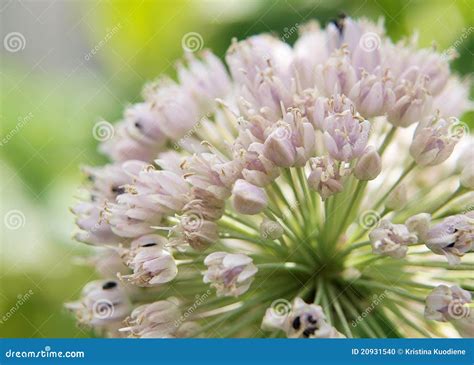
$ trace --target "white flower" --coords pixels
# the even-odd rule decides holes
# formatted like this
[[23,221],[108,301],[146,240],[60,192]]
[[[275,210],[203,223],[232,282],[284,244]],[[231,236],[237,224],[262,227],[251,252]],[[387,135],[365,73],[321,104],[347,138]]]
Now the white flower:
[[426,236],[426,244],[435,254],[445,255],[450,265],[454,265],[459,264],[463,255],[472,250],[474,239],[474,212],[470,212],[462,215],[456,215],[445,218],[442,222],[431,227]]
[[125,321],[127,327],[121,328],[120,331],[127,333],[129,337],[144,338],[167,338],[174,337],[174,333],[177,331],[177,327],[175,323],[180,317],[180,304],[177,298],[174,297],[170,297],[165,300],[161,300],[150,304],[146,304],[135,308],[129,317]]
[[281,330],[285,332],[288,338],[337,338],[346,337],[341,334],[333,327],[326,322],[326,317],[322,309],[319,305],[305,303],[301,298],[296,297],[291,306],[291,310],[284,314],[277,313],[275,308],[267,308],[261,327],[265,330],[270,331]]
[[117,281],[113,280],[98,280],[87,283],[82,290],[80,301],[70,302],[65,304],[66,308],[74,312],[79,322],[86,325],[94,327],[106,327],[115,324],[124,319],[131,309],[131,303],[126,293]]
[[167,240],[159,235],[146,235],[132,241],[130,249],[122,249],[122,255],[126,264],[133,270],[133,274],[127,275],[120,275],[119,277],[127,280],[139,286],[150,286],[159,285],[173,280],[176,276],[178,271],[176,263],[171,253],[165,247]]
[[406,225],[400,224],[393,224],[389,221],[384,219],[380,223],[379,227],[375,228],[369,235],[370,240],[372,245],[373,253],[377,254],[390,256],[399,259],[405,257],[408,250],[408,245],[417,242],[417,236],[409,231]]
[[445,161],[451,154],[456,144],[459,140],[460,136],[451,132],[451,128],[458,121],[453,118],[449,119],[445,119],[437,117],[432,118],[424,119],[417,127],[410,149],[411,156],[415,159],[416,163],[422,166],[430,166],[437,165]]
[[370,130],[370,122],[357,115],[353,115],[351,111],[347,110],[339,114],[330,115],[324,122],[326,127],[324,135],[324,139],[326,147],[333,158],[340,161],[350,161],[361,156],[365,149],[368,141]]
[[443,322],[449,321],[455,319],[460,319],[468,316],[470,309],[465,305],[471,302],[471,294],[467,291],[457,286],[453,286],[449,287],[445,285],[439,285],[430,293],[426,299],[425,316],[428,319]]
[[266,207],[268,203],[266,195],[263,189],[249,183],[242,179],[236,180],[233,190],[233,205],[236,211],[243,214],[247,214],[252,215],[257,214],[263,211]]
[[204,274],[203,283],[210,283],[216,290],[218,296],[238,296],[246,292],[249,288],[258,269],[253,263],[251,258],[243,254],[231,254],[224,252],[214,252],[206,257],[204,264],[209,268]]
[[342,179],[348,172],[343,165],[339,167],[336,161],[334,161],[331,157],[325,156],[317,157],[310,160],[310,166],[312,171],[307,179],[310,188],[318,192],[323,200],[334,194],[341,192],[344,188]]

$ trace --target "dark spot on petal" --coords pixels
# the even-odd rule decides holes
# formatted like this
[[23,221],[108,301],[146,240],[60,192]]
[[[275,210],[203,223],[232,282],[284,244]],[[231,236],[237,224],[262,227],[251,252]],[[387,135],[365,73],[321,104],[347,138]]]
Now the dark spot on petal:
[[451,248],[454,247],[454,246],[456,242],[454,242],[450,244],[445,247]]
[[116,186],[112,187],[112,189],[111,189],[113,193],[115,193],[119,195],[125,193],[125,189],[122,187],[114,187]]
[[331,21],[337,28],[340,34],[341,35],[342,35],[344,28],[344,21],[346,17],[346,14],[342,13],[341,12],[338,16],[338,18]]
[[293,321],[292,326],[295,330],[299,330],[299,329],[301,326],[301,321],[299,316],[297,316]]
[[111,289],[116,287],[117,285],[118,284],[114,281],[109,281],[104,284],[103,283],[102,289],[105,290]]
[[307,319],[308,319],[308,322],[312,324],[316,324],[317,323],[317,319],[316,319],[311,315],[309,315]]
[[315,335],[314,334],[316,330],[316,328],[312,327],[305,329],[303,333],[303,335],[306,339],[307,338],[311,335]]
[[137,129],[141,129],[142,127],[141,123],[138,121],[134,123],[134,124]]
[[154,243],[148,243],[141,246],[142,247],[150,247],[155,246],[158,244]]

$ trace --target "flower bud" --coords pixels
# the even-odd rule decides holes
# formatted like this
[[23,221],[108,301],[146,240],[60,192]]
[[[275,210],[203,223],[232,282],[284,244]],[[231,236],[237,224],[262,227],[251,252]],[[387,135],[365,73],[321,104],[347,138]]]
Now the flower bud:
[[419,242],[425,242],[426,240],[431,220],[431,215],[427,213],[420,213],[409,218],[405,223],[409,230],[411,232],[416,234]]
[[314,304],[307,304],[301,298],[297,297],[292,304],[282,302],[282,308],[274,307],[268,308],[263,319],[261,329],[269,331],[281,330],[285,332],[288,338],[341,338],[346,337],[339,333],[336,329],[326,322],[326,318],[321,306]]
[[445,255],[450,265],[455,265],[459,264],[463,255],[472,250],[474,239],[474,212],[468,212],[470,213],[456,215],[445,218],[442,222],[437,224],[430,229],[427,234],[426,244],[428,248],[436,254]]
[[326,129],[324,133],[324,139],[325,145],[331,157],[339,161],[344,161],[348,162],[362,155],[366,147],[369,136],[371,125],[369,121],[362,119],[359,115],[354,115],[350,109],[343,112],[327,117],[325,121]]
[[121,332],[125,332],[129,334],[129,337],[140,338],[168,338],[173,337],[177,327],[174,323],[180,318],[179,303],[176,297],[171,297],[165,300],[162,300],[148,304],[142,305],[134,309],[129,317],[124,321],[128,326],[120,329]]
[[259,213],[265,209],[267,205],[267,198],[263,189],[249,183],[242,179],[236,181],[232,192],[233,194],[233,205],[236,210],[237,211],[242,214],[254,215]]
[[393,224],[387,220],[382,220],[379,226],[368,235],[372,245],[373,253],[388,256],[395,258],[401,258],[405,257],[408,250],[408,244],[417,242],[417,238],[416,235],[410,232],[404,224]]
[[461,136],[459,133],[455,133],[455,124],[458,123],[456,118],[444,119],[437,116],[420,122],[415,132],[413,140],[410,149],[410,154],[418,165],[425,166],[433,166],[441,163],[448,159]]
[[283,125],[278,127],[269,135],[265,141],[264,146],[263,152],[264,156],[273,162],[280,167],[291,167],[295,163],[296,157],[296,149],[292,141],[292,132],[289,126]]
[[170,281],[174,279],[178,272],[177,266],[173,257],[169,251],[165,249],[166,239],[158,235],[147,235],[135,240],[131,243],[131,248],[123,251],[122,256],[125,260],[125,263],[133,270],[133,274],[120,276],[122,278],[128,280],[134,284],[139,286],[146,287],[162,284]]
[[330,156],[323,156],[310,159],[310,164],[312,171],[308,177],[307,181],[310,188],[318,192],[323,200],[334,194],[341,192],[344,188],[342,179],[346,171],[338,168],[337,164]]
[[96,280],[85,285],[82,291],[82,298],[78,301],[66,303],[65,307],[70,310],[75,312],[76,317],[79,322],[92,327],[106,327],[122,321],[131,309],[131,303],[126,293],[116,280]]
[[264,218],[260,226],[260,232],[261,236],[263,239],[267,239],[274,240],[280,238],[284,233],[283,227],[282,227],[280,223],[276,222],[265,217]]
[[203,283],[211,283],[212,287],[216,288],[216,292],[218,296],[238,296],[246,292],[249,288],[258,269],[253,263],[253,259],[243,254],[231,254],[224,252],[215,252],[205,257],[204,264],[209,268],[204,274]]
[[470,293],[457,286],[453,286],[449,287],[445,285],[439,285],[430,293],[426,299],[426,305],[424,314],[427,319],[445,322],[455,319],[460,319],[469,315],[470,309],[466,304],[470,303],[472,298]]
[[471,162],[465,166],[461,173],[460,182],[461,186],[462,186],[467,189],[473,190],[474,188],[474,167]]
[[388,209],[396,211],[401,209],[406,205],[408,198],[407,200],[407,195],[406,186],[402,183],[397,186],[388,196],[385,203],[385,207]]
[[380,173],[382,169],[382,163],[381,158],[377,151],[371,146],[369,146],[366,151],[359,159],[354,169],[354,174],[357,179],[366,181],[375,179]]

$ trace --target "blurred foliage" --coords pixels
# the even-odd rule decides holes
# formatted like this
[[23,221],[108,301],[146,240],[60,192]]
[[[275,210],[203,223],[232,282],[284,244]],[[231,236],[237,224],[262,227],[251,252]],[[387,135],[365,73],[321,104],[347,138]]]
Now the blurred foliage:
[[[440,50],[445,50],[466,34],[457,50],[460,56],[453,64],[453,68],[463,76],[471,72],[474,42],[472,2],[467,1],[421,0],[409,2],[398,0],[357,1],[235,0],[194,1],[174,0],[144,1],[109,0],[105,1],[63,2],[77,18],[77,24],[70,28],[86,40],[82,55],[101,43],[101,48],[90,62],[82,62],[82,68],[65,76],[53,67],[41,72],[23,59],[21,53],[1,55],[0,98],[1,137],[8,135],[29,112],[33,117],[16,132],[8,143],[0,147],[1,213],[21,207],[26,216],[25,232],[9,231],[2,226],[1,261],[0,317],[16,305],[18,296],[31,289],[35,292],[8,321],[0,325],[0,336],[19,337],[64,337],[91,336],[90,332],[76,327],[72,318],[63,310],[63,302],[77,298],[83,285],[95,276],[91,269],[72,265],[73,256],[88,252],[87,248],[72,241],[69,236],[73,219],[66,209],[74,203],[74,193],[81,180],[79,164],[98,164],[106,160],[95,152],[97,142],[91,137],[92,125],[101,118],[112,121],[119,118],[126,103],[139,101],[142,85],[164,73],[173,76],[175,60],[182,55],[181,40],[188,31],[202,34],[205,46],[223,57],[232,38],[241,39],[260,32],[273,32],[280,35],[287,34],[287,41],[292,43],[298,34],[291,29],[315,18],[323,25],[342,12],[355,17],[384,18],[388,34],[397,40],[418,30],[420,45],[430,46],[434,38]],[[473,113],[464,118],[474,128]],[[117,28],[117,32],[104,42],[105,36]],[[7,8],[0,16],[9,16]],[[25,0],[25,6],[32,4]]]

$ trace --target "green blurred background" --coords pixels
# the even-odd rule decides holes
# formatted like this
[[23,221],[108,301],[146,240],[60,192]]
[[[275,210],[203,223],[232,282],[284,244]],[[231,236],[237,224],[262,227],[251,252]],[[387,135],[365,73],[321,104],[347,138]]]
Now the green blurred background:
[[[96,152],[97,142],[92,136],[92,126],[102,118],[112,121],[119,118],[125,105],[140,100],[141,85],[163,73],[174,74],[174,63],[182,54],[181,40],[187,32],[197,32],[203,37],[204,45],[222,57],[232,37],[240,39],[261,32],[272,32],[290,35],[287,40],[292,43],[297,35],[292,30],[310,19],[316,19],[324,24],[341,12],[355,17],[384,18],[390,36],[397,40],[418,29],[421,46],[428,46],[434,40],[442,51],[455,45],[460,56],[452,66],[461,74],[471,73],[474,44],[473,3],[467,0],[415,1],[380,0],[376,1],[269,1],[265,0],[161,1],[31,1],[2,0],[0,7],[0,24],[2,41],[10,32],[20,32],[24,37],[24,48],[10,53],[3,42],[1,50],[0,107],[0,174],[1,187],[0,333],[0,337],[82,337],[93,335],[84,328],[78,328],[69,314],[62,307],[63,302],[77,298],[83,285],[95,277],[93,269],[74,264],[74,257],[87,254],[88,248],[71,240],[73,218],[69,211],[82,178],[79,172],[79,164],[101,164],[106,160]],[[11,218],[16,215],[19,219],[13,230]],[[472,114],[463,118],[472,126]],[[17,299],[31,291],[26,301]],[[94,47],[99,48],[94,55],[89,54]],[[9,312],[7,320],[1,319]]]

